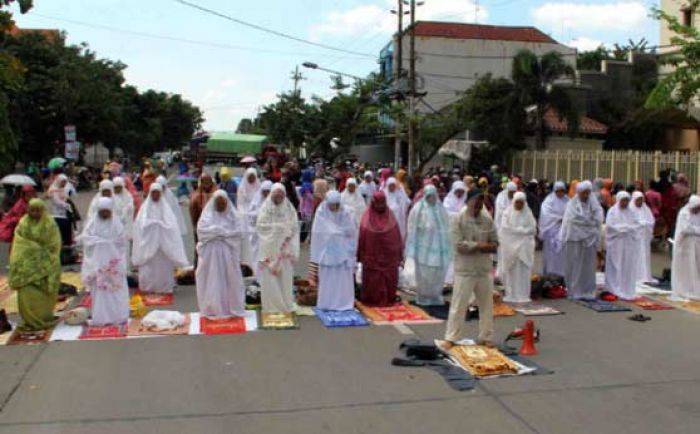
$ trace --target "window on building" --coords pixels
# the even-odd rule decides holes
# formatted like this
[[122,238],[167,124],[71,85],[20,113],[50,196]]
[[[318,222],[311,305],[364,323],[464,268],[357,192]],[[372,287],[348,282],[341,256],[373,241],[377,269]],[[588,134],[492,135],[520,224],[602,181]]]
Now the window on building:
[[693,10],[690,8],[685,8],[684,10],[683,8],[681,12],[682,16],[682,25],[687,26],[692,26]]

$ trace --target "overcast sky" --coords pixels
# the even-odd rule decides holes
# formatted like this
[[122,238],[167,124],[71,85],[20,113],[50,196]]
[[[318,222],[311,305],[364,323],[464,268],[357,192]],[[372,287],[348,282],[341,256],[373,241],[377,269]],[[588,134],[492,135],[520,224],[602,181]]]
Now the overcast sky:
[[[71,43],[87,42],[99,56],[122,61],[129,66],[125,73],[128,81],[141,89],[149,88],[182,94],[203,109],[207,120],[205,127],[212,130],[234,129],[241,118],[254,116],[260,106],[275,100],[275,95],[292,87],[291,71],[306,60],[326,67],[362,76],[377,69],[376,54],[388,42],[395,25],[395,17],[388,12],[397,2],[389,0],[193,0],[188,1],[236,18],[301,38],[359,53],[348,54],[317,47],[271,35],[186,6],[174,0],[35,0],[35,7],[25,16],[15,15],[20,27],[58,28],[65,30]],[[561,42],[582,49],[591,49],[602,43],[607,45],[645,38],[652,44],[658,44],[658,23],[648,17],[651,6],[658,3],[632,0],[614,1],[599,0],[587,1],[481,0],[477,9],[474,0],[425,0],[425,5],[418,9],[417,19],[511,25],[533,25]],[[301,84],[304,95],[332,96],[328,75],[320,71],[304,70],[305,79]],[[183,39],[207,43],[195,44],[173,39]]]

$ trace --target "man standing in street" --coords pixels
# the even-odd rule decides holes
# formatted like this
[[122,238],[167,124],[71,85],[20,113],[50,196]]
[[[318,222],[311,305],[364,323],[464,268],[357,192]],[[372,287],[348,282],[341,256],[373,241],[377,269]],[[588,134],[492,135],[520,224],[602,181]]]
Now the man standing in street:
[[455,279],[453,292],[444,340],[437,340],[436,344],[441,350],[446,351],[456,344],[467,337],[465,316],[473,292],[479,305],[479,329],[478,344],[493,347],[493,282],[491,274],[492,268],[492,254],[496,252],[498,245],[497,235],[493,220],[483,208],[484,197],[480,191],[473,190],[468,194],[467,205],[451,223],[452,240],[455,252],[454,267]]

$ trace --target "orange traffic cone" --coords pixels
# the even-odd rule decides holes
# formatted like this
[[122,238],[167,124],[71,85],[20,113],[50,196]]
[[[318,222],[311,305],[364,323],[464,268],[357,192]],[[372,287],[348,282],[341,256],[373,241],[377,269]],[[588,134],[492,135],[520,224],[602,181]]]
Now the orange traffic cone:
[[539,354],[534,344],[535,338],[535,333],[534,324],[532,320],[527,320],[523,328],[524,336],[523,343],[519,351],[520,355],[530,356]]

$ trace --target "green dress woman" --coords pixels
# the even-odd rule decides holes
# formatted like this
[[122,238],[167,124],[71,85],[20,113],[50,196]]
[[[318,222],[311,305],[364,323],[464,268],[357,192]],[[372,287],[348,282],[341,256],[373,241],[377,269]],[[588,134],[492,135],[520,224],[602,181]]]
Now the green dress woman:
[[54,307],[56,303],[60,281],[60,261],[61,239],[59,230],[54,220],[47,212],[43,201],[35,198],[29,202],[28,213],[20,221],[15,231],[9,263],[9,286],[18,292],[18,308],[22,321],[18,327],[19,331],[36,331],[49,329],[55,325]]

